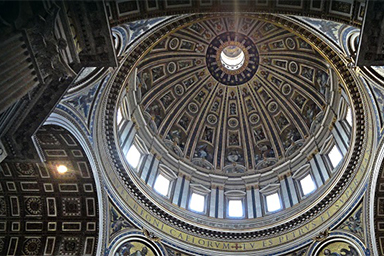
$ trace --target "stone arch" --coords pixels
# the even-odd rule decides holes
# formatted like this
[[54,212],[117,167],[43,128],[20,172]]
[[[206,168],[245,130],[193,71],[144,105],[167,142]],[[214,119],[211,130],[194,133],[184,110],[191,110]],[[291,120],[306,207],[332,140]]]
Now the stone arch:
[[[47,125],[40,128],[36,134],[36,144],[42,161],[29,159],[7,159],[1,163],[1,185],[3,192],[0,198],[0,214],[3,215],[0,227],[8,235],[2,238],[0,245],[0,253],[15,255],[96,255],[98,250],[100,225],[99,220],[100,213],[99,208],[100,202],[97,193],[96,181],[87,155],[80,142],[67,130],[57,125]],[[58,165],[65,165],[68,170],[61,175],[57,170]]]

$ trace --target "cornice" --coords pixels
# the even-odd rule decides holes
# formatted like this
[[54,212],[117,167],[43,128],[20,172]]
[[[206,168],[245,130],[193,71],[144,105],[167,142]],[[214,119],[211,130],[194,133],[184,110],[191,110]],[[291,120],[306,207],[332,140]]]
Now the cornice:
[[[316,218],[320,218],[325,212],[330,216],[329,210],[337,204],[341,206],[340,202],[348,187],[351,191],[359,190],[366,165],[362,165],[362,156],[368,152],[364,151],[372,148],[372,141],[366,139],[374,135],[368,133],[370,120],[366,113],[367,109],[361,95],[361,92],[355,78],[351,73],[344,60],[319,38],[304,28],[282,17],[268,14],[261,14],[255,15],[256,18],[270,22],[282,27],[304,38],[326,58],[335,69],[344,83],[354,107],[355,119],[355,134],[353,147],[349,162],[345,166],[337,182],[322,200],[306,212],[283,224],[261,230],[230,232],[204,228],[184,221],[162,209],[148,198],[129,176],[126,172],[125,167],[121,161],[121,157],[118,151],[114,126],[114,114],[120,91],[123,87],[126,79],[139,59],[147,53],[152,45],[171,31],[181,28],[192,21],[205,18],[202,14],[184,16],[174,22],[154,31],[152,35],[145,39],[124,59],[123,63],[116,73],[116,77],[112,79],[106,92],[103,104],[99,104],[104,110],[100,111],[98,119],[103,122],[98,131],[100,136],[97,143],[104,146],[107,158],[102,157],[110,162],[109,167],[113,168],[112,172],[119,176],[124,185],[125,191],[150,215],[173,228],[181,232],[198,236],[207,239],[236,242],[243,241],[260,241],[283,235],[294,229],[298,230],[307,225]],[[330,223],[328,218],[324,223]]]

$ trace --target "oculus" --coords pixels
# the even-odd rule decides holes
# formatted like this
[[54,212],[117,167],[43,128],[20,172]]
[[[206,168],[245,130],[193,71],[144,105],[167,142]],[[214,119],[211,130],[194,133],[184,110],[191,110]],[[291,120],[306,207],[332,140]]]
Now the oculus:
[[245,54],[241,48],[235,45],[229,45],[222,50],[220,55],[220,59],[223,66],[225,68],[229,70],[237,70],[243,66],[245,58]]
[[207,67],[212,76],[219,82],[225,85],[234,86],[244,84],[253,78],[259,66],[259,54],[256,46],[250,38],[243,34],[232,32],[226,32],[213,39],[209,45],[207,50],[206,61]]

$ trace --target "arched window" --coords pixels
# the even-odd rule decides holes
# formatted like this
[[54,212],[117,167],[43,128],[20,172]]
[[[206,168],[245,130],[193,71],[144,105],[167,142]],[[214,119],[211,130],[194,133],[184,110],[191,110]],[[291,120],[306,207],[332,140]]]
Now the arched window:
[[189,204],[188,206],[189,210],[199,213],[206,213],[207,207],[207,199],[208,195],[211,191],[211,190],[200,184],[190,184],[190,193]]
[[169,190],[171,182],[170,180],[161,174],[160,173],[157,177],[153,188],[160,194],[164,196],[168,196],[169,192]]
[[163,165],[160,165],[156,179],[153,185],[153,189],[159,194],[165,197],[169,197],[172,191],[173,184],[177,176],[175,173],[168,168]]
[[305,196],[311,193],[315,190],[316,190],[316,185],[311,175],[312,174],[308,174],[302,179],[300,181],[301,188],[304,196]]
[[120,128],[123,120],[122,111],[121,113],[121,109],[119,106],[117,113],[117,125],[120,130]]
[[345,119],[346,119],[347,123],[352,127],[353,120],[352,119],[352,112],[351,107],[348,107]]
[[282,207],[279,195],[278,193],[274,193],[266,196],[267,211],[270,212],[274,212],[279,210],[283,208]]
[[139,151],[135,145],[136,144],[132,144],[126,155],[126,158],[129,164],[129,165],[135,169],[138,167],[142,155]]
[[244,213],[243,207],[243,203],[242,200],[236,199],[238,200],[229,200],[228,203],[228,216],[231,217],[243,217]]
[[330,161],[333,168],[336,168],[343,158],[343,156],[340,150],[337,145],[334,145],[328,154],[328,157]]
[[205,196],[202,195],[197,193],[192,193],[189,205],[189,208],[194,211],[199,212],[204,212],[205,206]]
[[245,217],[245,206],[244,201],[246,193],[244,191],[236,190],[233,190],[225,192],[227,209],[226,207],[227,215],[226,213],[227,217],[232,218],[241,218]]

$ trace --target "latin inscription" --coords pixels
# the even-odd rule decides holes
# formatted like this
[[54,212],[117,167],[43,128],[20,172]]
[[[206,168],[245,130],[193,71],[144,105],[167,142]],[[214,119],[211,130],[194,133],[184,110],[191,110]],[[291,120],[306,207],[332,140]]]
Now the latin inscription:
[[[364,155],[364,159],[356,175],[345,192],[342,195],[329,209],[313,220],[308,224],[283,235],[269,239],[243,243],[227,242],[223,242],[206,239],[182,232],[162,222],[144,209],[125,191],[125,187],[120,183],[121,181],[115,177],[113,172],[110,176],[116,190],[125,201],[128,206],[139,216],[145,221],[160,231],[173,237],[179,240],[202,248],[226,251],[252,251],[265,248],[268,248],[286,243],[307,234],[332,218],[348,201],[353,193],[357,190],[366,170],[368,166],[370,154],[368,149]],[[372,148],[372,139],[367,142],[367,148]],[[374,136],[368,136],[371,138]]]

